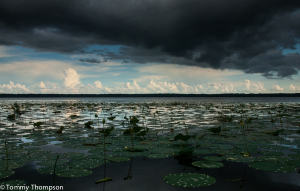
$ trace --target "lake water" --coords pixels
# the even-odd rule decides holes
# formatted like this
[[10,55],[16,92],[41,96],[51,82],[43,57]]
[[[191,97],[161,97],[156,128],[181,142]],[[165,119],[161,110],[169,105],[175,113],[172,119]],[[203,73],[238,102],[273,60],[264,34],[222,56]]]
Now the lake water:
[[98,102],[117,103],[127,103],[134,102],[138,103],[151,102],[175,102],[200,103],[204,102],[205,103],[209,102],[212,103],[218,103],[222,102],[226,103],[253,102],[261,103],[260,102],[266,103],[271,102],[280,103],[293,102],[297,103],[300,102],[300,97],[155,97],[151,98],[145,97],[132,98],[128,97],[100,98],[81,97],[75,98],[71,97],[69,98],[0,98],[0,100],[5,101],[33,101],[37,100],[40,101],[44,100],[51,101],[57,101],[61,100],[66,101],[77,101],[75,100],[84,101],[94,101]]
[[[83,98],[20,98],[12,99],[0,98],[0,142],[0,186],[5,185],[5,190],[12,190],[5,184],[16,184],[17,179],[20,185],[63,186],[63,190],[105,190],[109,191],[130,190],[163,191],[170,190],[250,190],[300,190],[300,130],[299,126],[300,112],[300,98],[289,97],[281,98],[272,97],[250,98],[233,97],[227,98],[215,98],[209,97],[185,98]],[[167,175],[185,173],[186,178],[180,178],[173,183],[168,182]],[[189,173],[205,174],[205,179],[190,177]],[[96,184],[94,182],[109,176],[112,181]],[[205,186],[206,177],[211,177],[216,181],[209,185]],[[124,148],[141,148],[143,152],[130,152]],[[180,187],[184,185],[189,186],[201,183],[202,187],[196,188]],[[186,149],[192,149],[191,153],[184,155],[179,154]],[[180,134],[188,140],[184,141],[174,138]],[[104,143],[104,131],[113,127],[112,131],[106,134]],[[63,133],[56,133],[60,126],[64,126]],[[58,156],[55,177],[52,173]],[[199,161],[205,165],[200,167],[195,164]],[[141,132],[147,130],[145,136],[139,136]],[[92,128],[85,126],[90,121]],[[127,130],[133,134],[123,134]],[[15,118],[8,118],[15,113]],[[216,167],[212,168],[215,164],[222,164]],[[134,116],[138,119],[135,123]],[[104,118],[106,123],[101,123]]]

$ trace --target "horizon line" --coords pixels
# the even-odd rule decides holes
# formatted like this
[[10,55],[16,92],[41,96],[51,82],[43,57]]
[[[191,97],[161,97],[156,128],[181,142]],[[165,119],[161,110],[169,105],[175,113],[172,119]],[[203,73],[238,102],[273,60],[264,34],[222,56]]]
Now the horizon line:
[[0,98],[19,97],[300,97],[300,93],[232,93],[210,94],[188,94],[168,93],[162,93],[140,94],[38,94],[34,93],[28,94],[16,94],[0,93]]

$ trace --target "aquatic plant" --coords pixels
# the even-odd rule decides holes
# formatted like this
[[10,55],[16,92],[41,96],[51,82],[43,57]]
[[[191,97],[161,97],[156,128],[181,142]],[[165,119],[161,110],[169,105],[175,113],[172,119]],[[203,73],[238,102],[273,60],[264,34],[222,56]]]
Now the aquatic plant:
[[186,135],[189,135],[188,132],[186,125],[186,124],[187,123],[183,122],[185,129]]
[[135,124],[139,122],[139,119],[135,116],[130,116],[130,124]]
[[75,119],[80,118],[78,115],[71,115],[69,116],[71,119]]
[[180,173],[178,174],[171,174],[167,175],[163,178],[165,181],[165,182],[174,186],[181,187],[190,187],[192,188],[197,187],[208,186],[214,184],[216,181],[216,179],[208,175],[196,173]]
[[116,117],[117,116],[111,116],[106,119],[113,121]]
[[200,168],[219,168],[224,167],[224,164],[220,162],[205,160],[203,161],[196,161],[192,163],[192,165]]
[[247,128],[248,130],[248,125],[252,122],[253,118],[252,117],[248,117],[245,122],[247,124]]
[[35,127],[39,127],[44,123],[42,122],[37,122],[32,125]]
[[137,136],[142,136],[144,139],[144,137],[149,130],[149,128],[145,128],[147,129],[141,131],[137,133]]
[[174,137],[174,141],[180,140],[181,142],[180,144],[181,146],[182,149],[182,141],[186,141],[192,137],[188,135],[184,135],[180,133],[181,134],[179,134]]
[[281,134],[283,134],[284,130],[285,129],[282,129],[278,130],[272,133],[273,136],[277,136],[277,137]]
[[8,115],[7,118],[9,120],[15,120],[16,115],[14,114],[10,114],[12,115]]
[[53,172],[53,187],[55,184],[55,174],[56,166],[59,156],[58,154],[54,165]]
[[180,152],[174,153],[175,158],[176,157],[191,156],[195,149],[195,147],[191,146],[184,148],[179,151]]
[[107,177],[106,178],[96,181],[95,184],[102,183],[109,181],[113,180],[111,179],[113,178]]
[[244,126],[244,122],[242,121],[241,120],[239,124],[242,126],[242,131],[244,138],[246,149],[247,152],[245,153],[241,153],[245,155],[243,156],[249,156],[250,154],[249,153],[248,146],[247,142],[246,137]]
[[216,128],[209,128],[208,130],[211,132],[218,134],[221,132],[221,126],[220,126]]
[[62,133],[63,129],[64,131],[64,126],[60,126],[60,129],[57,130],[56,133]]
[[84,124],[85,128],[93,129],[93,127],[91,126],[93,123],[93,121],[89,121],[85,123]]

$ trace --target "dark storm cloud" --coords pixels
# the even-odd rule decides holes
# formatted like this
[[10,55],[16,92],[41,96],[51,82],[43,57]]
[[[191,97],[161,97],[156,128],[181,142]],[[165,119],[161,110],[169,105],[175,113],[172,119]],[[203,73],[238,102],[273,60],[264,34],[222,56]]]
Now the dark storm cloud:
[[84,62],[93,63],[101,63],[101,61],[100,60],[91,58],[92,59],[79,59],[80,62]]
[[294,48],[300,37],[300,15],[299,10],[300,0],[197,0],[145,0],[141,1],[131,0],[92,0],[88,1],[76,0],[28,0],[24,1],[18,0],[11,0],[7,1],[0,1],[0,45],[19,45],[41,51],[48,51],[64,53],[86,53],[82,50],[89,45],[124,45],[120,52],[116,52],[99,50],[96,54],[104,55],[108,58],[142,63],[153,62],[162,62],[209,67],[217,69],[224,69],[228,68],[242,70],[248,73],[263,73],[264,77],[274,78],[288,77],[297,73],[299,69],[299,55],[282,55],[279,48]]

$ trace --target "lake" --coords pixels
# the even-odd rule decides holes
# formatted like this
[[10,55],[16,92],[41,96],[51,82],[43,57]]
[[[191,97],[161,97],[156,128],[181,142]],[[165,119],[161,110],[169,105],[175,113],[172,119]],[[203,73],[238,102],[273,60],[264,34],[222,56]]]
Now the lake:
[[217,98],[209,97],[187,98],[158,97],[152,98],[81,98],[0,98],[0,139],[1,143],[0,164],[0,190],[14,190],[26,188],[30,190],[111,190],[194,190],[196,186],[203,190],[300,190],[300,120],[300,99],[296,97],[263,97],[251,98],[235,97]]

